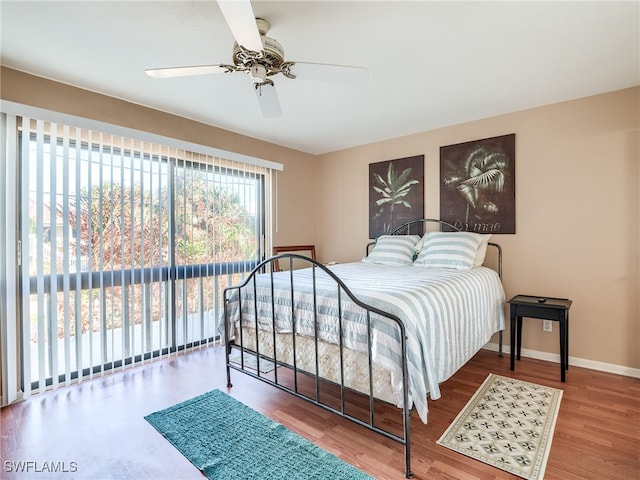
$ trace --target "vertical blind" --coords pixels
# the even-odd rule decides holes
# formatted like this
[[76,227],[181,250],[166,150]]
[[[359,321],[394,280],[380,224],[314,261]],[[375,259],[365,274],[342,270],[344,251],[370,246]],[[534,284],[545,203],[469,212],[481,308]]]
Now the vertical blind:
[[21,257],[20,313],[22,334],[22,388],[27,397],[32,390],[42,390],[190,348],[207,345],[217,339],[222,308],[222,290],[231,283],[236,283],[262,259],[270,243],[272,169],[186,149],[33,118],[17,117],[20,190],[19,213]]
[[17,361],[19,349],[18,340],[19,336],[17,298],[18,294],[17,251],[17,229],[16,210],[8,207],[17,204],[17,164],[15,160],[16,144],[16,118],[0,112],[0,204],[0,223],[3,227],[0,231],[0,378],[0,405],[5,405],[17,401],[19,397],[19,385]]

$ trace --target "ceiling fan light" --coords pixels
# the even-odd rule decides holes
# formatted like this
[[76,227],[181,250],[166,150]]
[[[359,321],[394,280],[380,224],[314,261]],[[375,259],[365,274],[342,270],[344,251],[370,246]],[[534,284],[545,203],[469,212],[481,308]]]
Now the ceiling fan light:
[[254,84],[261,84],[265,82],[267,75],[267,69],[263,65],[259,64],[253,64],[249,70],[249,74]]

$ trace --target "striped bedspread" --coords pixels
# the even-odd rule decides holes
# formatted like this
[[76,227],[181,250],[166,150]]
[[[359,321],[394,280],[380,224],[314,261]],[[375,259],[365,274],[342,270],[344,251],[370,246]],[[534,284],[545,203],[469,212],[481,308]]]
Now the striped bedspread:
[[[450,377],[490,340],[492,334],[504,328],[504,291],[497,273],[489,268],[479,267],[468,270],[440,269],[411,266],[389,266],[357,262],[329,267],[360,301],[396,316],[404,323],[407,337],[407,357],[410,397],[423,422],[427,422],[427,394],[434,400],[440,397],[439,384]],[[289,333],[295,328],[297,334],[314,336],[315,314],[318,320],[318,337],[328,342],[339,343],[338,312],[343,316],[343,346],[360,351],[368,351],[366,317],[363,309],[354,304],[343,290],[338,303],[338,286],[331,277],[318,268],[293,271],[294,294],[292,303],[291,273],[287,272],[274,273],[274,299],[272,303],[270,274],[255,275],[256,281],[243,288],[242,317],[244,324],[270,330],[274,323],[277,333]],[[372,315],[372,358],[378,365],[391,370],[393,387],[401,399],[402,383],[401,349],[398,328],[392,320]],[[231,298],[228,305],[229,322],[239,321],[237,298]],[[319,294],[313,296],[313,282]]]

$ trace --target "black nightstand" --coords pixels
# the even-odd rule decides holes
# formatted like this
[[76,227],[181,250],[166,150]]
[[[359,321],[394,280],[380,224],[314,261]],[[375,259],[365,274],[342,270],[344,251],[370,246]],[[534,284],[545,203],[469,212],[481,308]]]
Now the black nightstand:
[[540,297],[525,295],[517,295],[507,302],[510,304],[510,331],[511,370],[515,370],[515,359],[520,360],[522,332],[522,318],[525,317],[556,321],[559,322],[560,351],[561,367],[561,381],[565,383],[565,373],[568,369],[569,349],[569,311],[572,301],[568,299],[545,297]]

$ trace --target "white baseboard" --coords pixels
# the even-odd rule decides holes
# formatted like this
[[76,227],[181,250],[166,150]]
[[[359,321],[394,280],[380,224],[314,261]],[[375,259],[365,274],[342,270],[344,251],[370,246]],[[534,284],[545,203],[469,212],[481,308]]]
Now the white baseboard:
[[[600,371],[627,376],[635,378],[640,378],[640,369],[612,364],[601,362],[575,357],[569,356],[569,365]],[[560,355],[546,352],[537,351],[523,348],[521,351],[521,356],[557,363],[560,364]],[[489,350],[497,352],[499,347],[497,343],[488,342],[483,348]],[[503,353],[509,353],[510,345],[503,345]]]

